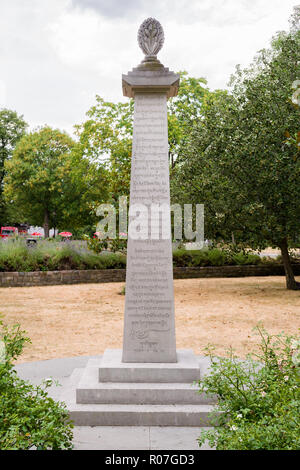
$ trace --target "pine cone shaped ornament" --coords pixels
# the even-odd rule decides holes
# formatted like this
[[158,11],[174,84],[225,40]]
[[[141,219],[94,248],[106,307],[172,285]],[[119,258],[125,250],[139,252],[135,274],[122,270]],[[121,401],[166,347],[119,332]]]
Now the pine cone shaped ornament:
[[164,34],[163,29],[160,23],[156,19],[152,18],[147,18],[141,25],[138,32],[138,43],[140,47],[144,53],[146,57],[155,57],[161,49],[163,45],[164,41]]

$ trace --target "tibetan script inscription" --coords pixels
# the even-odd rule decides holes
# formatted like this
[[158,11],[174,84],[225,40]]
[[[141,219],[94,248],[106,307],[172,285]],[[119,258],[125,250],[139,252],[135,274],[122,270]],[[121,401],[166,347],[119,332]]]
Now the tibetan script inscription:
[[[172,253],[171,235],[162,237],[162,225],[167,226],[170,234],[170,201],[168,149],[167,106],[167,98],[165,93],[135,93],[135,100],[130,199],[130,207],[142,204],[148,209],[148,236],[139,238],[128,235],[125,311],[123,353],[123,362],[176,362],[173,280]],[[167,212],[161,211],[160,218],[154,220],[151,207],[159,208],[162,204],[169,208]],[[130,211],[129,224],[134,217]]]

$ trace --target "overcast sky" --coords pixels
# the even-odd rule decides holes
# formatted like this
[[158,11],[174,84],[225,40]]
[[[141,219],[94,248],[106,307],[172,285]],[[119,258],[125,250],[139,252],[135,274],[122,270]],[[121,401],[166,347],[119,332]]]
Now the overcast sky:
[[72,133],[73,125],[83,121],[87,110],[94,104],[96,93],[110,101],[122,101],[121,75],[140,63],[144,56],[137,44],[137,31],[143,20],[151,16],[159,20],[165,30],[165,44],[159,55],[159,60],[173,71],[186,70],[193,76],[207,78],[209,88],[224,88],[235,69],[236,64],[248,65],[257,51],[268,45],[271,38],[278,30],[288,30],[288,18],[300,0],[0,0],[0,107],[8,107],[22,114],[31,127],[47,124]]

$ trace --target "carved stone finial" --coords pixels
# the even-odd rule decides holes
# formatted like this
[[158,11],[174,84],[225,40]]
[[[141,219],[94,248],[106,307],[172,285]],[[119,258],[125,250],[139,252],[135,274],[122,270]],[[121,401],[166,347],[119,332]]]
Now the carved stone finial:
[[164,41],[164,34],[163,29],[160,23],[156,19],[152,18],[147,18],[141,25],[138,32],[138,43],[140,47],[144,53],[146,58],[156,58],[156,56],[161,49],[163,45]]

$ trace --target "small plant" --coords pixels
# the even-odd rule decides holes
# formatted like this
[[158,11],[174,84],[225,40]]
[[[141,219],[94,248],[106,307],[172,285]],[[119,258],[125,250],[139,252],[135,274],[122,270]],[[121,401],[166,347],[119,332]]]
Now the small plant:
[[18,325],[9,328],[0,321],[0,344],[2,344],[0,360],[0,450],[27,450],[31,449],[44,450],[57,450],[72,449],[72,432],[73,424],[69,421],[68,412],[63,402],[57,402],[49,397],[46,390],[53,384],[52,380],[48,379],[40,386],[35,386],[19,378],[13,367],[13,362],[22,352],[25,343],[30,342]]
[[215,426],[214,430],[203,431],[198,441],[201,447],[207,439],[211,447],[221,450],[300,450],[300,393],[299,389],[300,341],[295,338],[283,335],[270,336],[260,325],[255,329],[261,337],[260,352],[254,356],[248,356],[246,361],[238,360],[231,350],[226,358],[217,358],[213,356],[213,352],[209,349],[209,354],[211,361],[211,372],[199,381],[199,392],[217,396],[218,401],[213,414],[212,419]]
[[125,286],[124,286],[119,293],[119,295],[125,295],[126,291],[125,290]]
[[127,239],[123,238],[109,239],[108,237],[100,239],[96,238],[90,238],[87,236],[84,237],[85,241],[86,239],[88,249],[98,254],[108,250],[115,253],[117,252],[122,253],[126,253],[127,249]]
[[108,245],[109,241],[107,238],[105,239],[91,238],[87,236],[84,236],[85,241],[86,239],[88,249],[92,251],[97,254],[103,253],[102,252],[102,251],[106,251],[108,249]]
[[127,239],[117,238],[111,241],[110,247],[111,251],[116,252],[122,253],[126,253],[127,251]]

